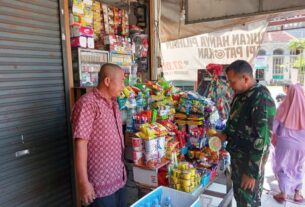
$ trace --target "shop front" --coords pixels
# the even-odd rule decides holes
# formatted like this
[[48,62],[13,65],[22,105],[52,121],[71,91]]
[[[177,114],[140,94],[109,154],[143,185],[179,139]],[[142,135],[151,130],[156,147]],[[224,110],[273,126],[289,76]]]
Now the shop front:
[[[0,3],[0,106],[0,162],[1,166],[0,179],[0,206],[79,206],[74,173],[74,153],[70,125],[70,111],[79,97],[96,86],[98,81],[98,71],[105,62],[119,64],[125,72],[125,87],[118,101],[124,120],[125,148],[126,146],[125,160],[130,164],[131,180],[135,181],[138,192],[152,192],[135,203],[134,207],[147,203],[175,203],[180,201],[175,197],[185,198],[186,205],[196,205],[199,196],[217,177],[218,173],[228,166],[230,158],[215,134],[215,130],[222,130],[228,112],[227,104],[231,94],[222,75],[223,65],[214,64],[206,68],[205,90],[199,94],[192,91],[182,91],[157,74],[161,61],[159,26],[160,1],[90,1],[65,1],[61,0],[35,1],[7,0]],[[164,67],[169,72],[186,69],[179,66],[190,63],[181,59]],[[201,59],[209,55],[209,50],[198,51]],[[224,50],[235,57],[239,51]],[[197,80],[197,72],[192,72],[191,80]],[[176,36],[177,24],[172,24],[176,28],[170,31]],[[191,78],[180,71],[179,77]],[[255,53],[255,48],[243,52]]]

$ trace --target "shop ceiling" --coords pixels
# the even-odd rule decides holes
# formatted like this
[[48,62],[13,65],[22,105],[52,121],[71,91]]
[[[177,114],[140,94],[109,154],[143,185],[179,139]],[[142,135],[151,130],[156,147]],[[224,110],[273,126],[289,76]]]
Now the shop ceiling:
[[161,15],[160,30],[160,36],[161,42],[169,41],[215,31],[229,28],[261,20],[270,20],[279,17],[304,14],[305,4],[305,0],[226,0],[162,0],[159,11]]

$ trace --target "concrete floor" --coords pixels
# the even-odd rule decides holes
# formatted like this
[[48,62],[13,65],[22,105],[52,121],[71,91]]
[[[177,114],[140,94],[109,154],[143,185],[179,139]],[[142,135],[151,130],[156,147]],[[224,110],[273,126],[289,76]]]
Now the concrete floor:
[[135,202],[139,199],[138,196],[138,189],[133,180],[133,173],[132,168],[133,164],[128,162],[126,162],[127,170],[128,178],[126,186],[127,192],[127,200],[128,206],[129,206]]
[[[305,203],[301,204],[293,203],[293,201],[291,200],[284,202],[286,203],[281,204],[277,203],[273,198],[273,195],[278,194],[276,193],[280,192],[278,185],[278,183],[273,173],[271,163],[271,156],[270,156],[265,168],[265,175],[264,190],[262,199],[262,203],[264,207],[296,207],[305,206]],[[302,195],[305,195],[305,186],[303,186],[302,193]],[[305,177],[304,175],[303,182],[304,184],[305,182]]]
[[[301,204],[294,203],[291,199],[282,204],[277,203],[273,198],[272,196],[278,193],[279,191],[278,183],[276,179],[273,174],[271,164],[271,159],[269,158],[265,168],[265,175],[264,190],[262,198],[262,207],[299,207],[303,206],[305,207],[305,203]],[[125,163],[127,164],[128,174],[127,191],[128,195],[128,206],[129,206],[140,198],[137,197],[139,192],[137,187],[133,181],[132,167],[132,163]],[[215,190],[219,192],[221,192],[225,191],[225,186],[223,185],[223,186],[216,184],[218,185],[211,186]],[[211,206],[217,206],[217,203],[220,203],[221,199],[218,199],[214,197],[214,200]],[[232,206],[236,207],[236,203],[233,199]],[[305,194],[305,187],[303,187],[302,192],[304,196]],[[305,175],[304,177],[304,184],[305,182]],[[223,181],[218,182],[223,183]]]

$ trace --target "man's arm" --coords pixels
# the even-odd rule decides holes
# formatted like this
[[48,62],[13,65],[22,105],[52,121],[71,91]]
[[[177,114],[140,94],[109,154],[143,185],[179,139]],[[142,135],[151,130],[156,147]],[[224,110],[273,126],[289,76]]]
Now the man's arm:
[[267,149],[270,144],[270,139],[272,132],[272,123],[275,112],[275,108],[274,103],[271,98],[265,97],[260,97],[260,100],[254,105],[251,116],[252,116],[252,126],[251,143],[249,153],[249,159],[247,171],[246,173],[247,175],[256,179],[261,175],[261,171],[264,166],[262,166],[265,161],[264,156]]
[[222,143],[226,141],[227,137],[227,134],[226,136],[225,131],[221,132],[217,132],[212,136],[217,136],[222,142]]
[[95,197],[95,193],[92,185],[89,181],[88,179],[87,166],[87,156],[88,152],[87,150],[88,140],[81,139],[76,137],[75,141],[75,145],[76,153],[75,151],[76,165],[76,172],[77,182],[79,190],[80,198],[82,202],[82,204],[87,205],[88,205],[94,201]]

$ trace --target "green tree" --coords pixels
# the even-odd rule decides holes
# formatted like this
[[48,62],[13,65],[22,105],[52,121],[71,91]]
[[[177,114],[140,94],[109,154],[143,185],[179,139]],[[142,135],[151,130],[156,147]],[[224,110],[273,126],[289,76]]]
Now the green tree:
[[294,63],[293,67],[300,69],[303,73],[305,66],[304,54],[305,46],[305,38],[301,38],[299,39],[294,39],[289,42],[288,46],[290,50],[293,50],[300,51],[300,55],[299,55]]
[[293,65],[295,68],[299,69],[299,73],[298,78],[300,82],[300,83],[304,84],[304,80],[305,66],[304,54],[305,46],[305,38],[302,38],[298,39],[294,39],[289,42],[288,46],[290,50],[295,50],[300,52],[299,56],[297,57]]
[[304,72],[305,65],[305,61],[303,56],[298,56],[300,57],[297,57],[293,65],[294,68],[298,68],[302,71]]

